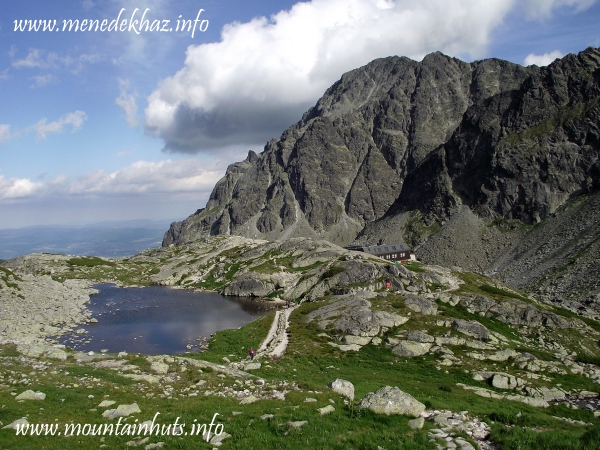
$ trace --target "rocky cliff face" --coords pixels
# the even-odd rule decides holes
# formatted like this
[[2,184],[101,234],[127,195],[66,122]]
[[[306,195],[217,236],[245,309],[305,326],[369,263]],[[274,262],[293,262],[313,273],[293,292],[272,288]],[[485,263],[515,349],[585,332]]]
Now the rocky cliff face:
[[[430,54],[420,62],[398,57],[383,58],[343,75],[299,122],[268,143],[261,155],[251,151],[244,162],[232,164],[214,189],[206,208],[171,226],[162,245],[191,241],[202,235],[227,234],[274,239],[298,236],[321,238],[339,244],[400,240],[410,240],[430,262],[459,263],[473,270],[493,270],[501,258],[526,234],[522,228],[545,221],[577,196],[591,194],[600,188],[600,49],[590,48],[576,55],[571,54],[546,67],[525,67],[495,59],[466,63],[439,53]],[[467,236],[447,246],[446,257],[438,257],[432,244],[444,233],[447,239],[470,223],[475,224],[477,237],[471,242]],[[486,231],[488,226],[510,223],[510,228]]]

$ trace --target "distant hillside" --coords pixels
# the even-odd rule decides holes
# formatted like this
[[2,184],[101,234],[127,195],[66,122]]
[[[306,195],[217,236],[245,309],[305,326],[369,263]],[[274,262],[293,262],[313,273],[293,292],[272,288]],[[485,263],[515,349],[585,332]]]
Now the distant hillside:
[[82,226],[41,226],[0,230],[0,258],[5,260],[32,253],[62,253],[74,255],[91,255],[111,257],[129,256],[148,248],[155,248],[160,246],[164,229],[168,225],[168,221],[139,221],[125,221],[105,222]]

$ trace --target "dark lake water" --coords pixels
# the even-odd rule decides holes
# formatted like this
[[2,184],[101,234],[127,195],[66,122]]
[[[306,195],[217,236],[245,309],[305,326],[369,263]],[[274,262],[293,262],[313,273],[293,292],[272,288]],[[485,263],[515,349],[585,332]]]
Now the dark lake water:
[[[88,331],[88,334],[79,335],[75,334],[63,337],[61,342],[78,350],[87,351],[98,351],[105,349],[112,353],[123,351],[130,353],[159,354],[172,354],[198,350],[198,337],[208,337],[216,331],[238,328],[269,312],[266,304],[252,299],[226,297],[216,293],[202,292],[195,292],[158,286],[139,288],[118,288],[110,283],[94,286],[101,292],[91,297],[88,308],[99,322],[80,327]],[[185,346],[194,345],[191,350]]]

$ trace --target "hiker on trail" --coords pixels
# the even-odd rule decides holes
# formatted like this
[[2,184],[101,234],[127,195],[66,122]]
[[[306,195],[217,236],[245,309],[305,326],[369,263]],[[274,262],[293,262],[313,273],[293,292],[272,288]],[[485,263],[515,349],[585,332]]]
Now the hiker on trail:
[[251,347],[249,351],[249,354],[252,361],[254,358],[255,353],[253,348]]
[[286,300],[286,308],[289,309],[290,305],[290,301],[288,300]]

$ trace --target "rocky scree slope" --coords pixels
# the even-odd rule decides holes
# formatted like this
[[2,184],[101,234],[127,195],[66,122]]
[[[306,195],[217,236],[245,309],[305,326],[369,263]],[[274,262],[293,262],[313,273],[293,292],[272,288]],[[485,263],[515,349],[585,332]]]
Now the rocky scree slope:
[[[409,241],[425,261],[445,265],[458,264],[470,270],[493,272],[499,266],[508,271],[505,280],[514,281],[508,273],[522,271],[524,260],[512,267],[509,256],[533,236],[524,237],[530,225],[545,222],[577,196],[596,193],[600,184],[600,50],[591,47],[576,55],[570,54],[546,67],[523,67],[506,61],[491,59],[468,63],[437,53],[427,55],[420,63],[400,56],[381,59],[343,75],[301,119],[278,138],[269,141],[260,155],[250,151],[246,160],[231,165],[215,187],[206,206],[183,221],[173,223],[165,235],[163,245],[186,242],[211,234],[232,234],[270,239],[304,236],[325,239],[338,244]],[[427,245],[428,239],[446,229],[443,257],[436,252],[439,239]],[[476,229],[474,235],[452,241],[448,239],[466,225]],[[534,277],[519,282],[519,286],[532,289],[549,287]],[[585,308],[588,290],[571,299]],[[561,285],[553,296],[556,301],[569,286]],[[596,220],[589,229],[600,229]]]

